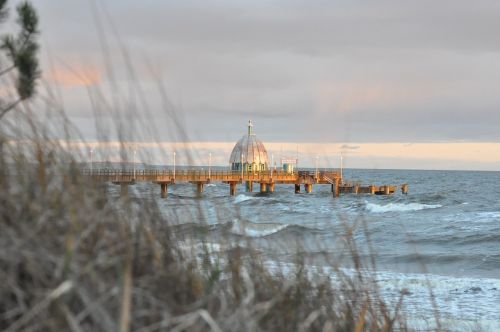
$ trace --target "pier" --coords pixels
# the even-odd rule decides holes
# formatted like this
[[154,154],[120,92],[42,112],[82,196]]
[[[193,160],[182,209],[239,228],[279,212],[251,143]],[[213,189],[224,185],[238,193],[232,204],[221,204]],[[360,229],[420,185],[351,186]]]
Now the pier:
[[173,169],[135,169],[135,158],[133,170],[123,169],[119,170],[113,169],[82,170],[83,174],[90,177],[93,181],[108,182],[121,186],[121,191],[125,196],[128,191],[128,186],[140,182],[148,182],[160,185],[160,197],[167,198],[168,186],[178,183],[191,183],[196,186],[196,192],[201,197],[206,184],[216,182],[229,184],[229,195],[234,196],[237,190],[237,185],[245,184],[246,191],[252,192],[254,184],[258,184],[261,193],[271,193],[275,191],[276,185],[285,184],[294,185],[294,191],[297,195],[303,187],[305,193],[309,194],[313,192],[313,185],[329,185],[333,196],[338,197],[342,194],[356,194],[393,195],[400,187],[403,194],[408,194],[408,185],[404,184],[400,186],[376,186],[372,185],[364,186],[359,183],[344,182],[342,176],[342,162],[340,171],[332,170],[319,170],[316,163],[316,171],[296,169],[298,162],[298,153],[296,158],[286,158],[282,157],[280,162],[281,166],[277,168],[272,154],[270,161],[264,145],[253,132],[253,124],[249,120],[246,134],[241,137],[235,145],[229,158],[229,170],[211,170],[211,153],[208,170],[175,170],[175,150],[173,156]]
[[280,170],[253,172],[209,170],[158,170],[154,169],[138,170],[113,170],[105,169],[89,170],[85,169],[81,172],[96,182],[108,182],[121,186],[121,194],[127,194],[128,186],[140,182],[147,182],[159,185],[161,197],[167,198],[168,186],[178,183],[190,183],[196,186],[197,195],[202,195],[206,184],[217,182],[229,184],[229,195],[234,196],[237,190],[237,185],[245,185],[246,191],[252,192],[254,184],[258,184],[260,193],[270,193],[274,192],[277,184],[285,184],[294,185],[294,193],[300,193],[302,186],[305,193],[310,194],[313,190],[314,185],[327,185],[331,186],[332,197],[338,197],[342,194],[356,194],[393,195],[399,188],[403,194],[408,194],[408,185],[404,184],[400,186],[376,186],[372,185],[364,186],[358,183],[343,183],[340,172],[333,171],[306,171],[288,172]]

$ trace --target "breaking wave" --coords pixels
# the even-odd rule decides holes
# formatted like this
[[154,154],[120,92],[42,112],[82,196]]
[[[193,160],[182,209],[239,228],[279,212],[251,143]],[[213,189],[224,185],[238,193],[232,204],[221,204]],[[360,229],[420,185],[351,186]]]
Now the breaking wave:
[[242,235],[250,237],[264,237],[278,232],[288,227],[288,224],[261,223],[253,223],[246,221],[239,220],[235,220],[231,229],[231,232],[238,235]]
[[250,196],[242,194],[240,194],[236,196],[234,200],[235,203],[241,203],[246,201],[255,199],[255,197]]
[[440,208],[443,206],[439,204],[432,204],[410,203],[406,204],[398,203],[390,203],[386,205],[382,205],[371,203],[366,203],[366,209],[371,212],[374,213],[398,212],[419,211],[419,210],[432,209]]

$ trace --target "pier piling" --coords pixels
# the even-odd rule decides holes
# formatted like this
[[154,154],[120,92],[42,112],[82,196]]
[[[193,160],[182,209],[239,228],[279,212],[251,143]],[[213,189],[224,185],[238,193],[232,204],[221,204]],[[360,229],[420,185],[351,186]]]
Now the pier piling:
[[246,191],[249,192],[253,192],[253,182],[251,181],[246,181]]
[[202,182],[197,182],[197,195],[200,196],[201,196],[202,192],[203,194],[204,188],[204,183]]
[[340,180],[336,179],[334,184],[332,184],[332,187],[333,197],[340,197],[340,194],[339,181]]
[[236,194],[236,187],[237,183],[235,182],[231,182],[229,183],[230,185],[230,194],[231,196],[235,196]]
[[387,186],[387,185],[383,187],[384,195],[390,195],[390,186]]
[[295,194],[301,193],[300,192],[300,184],[295,184]]
[[161,188],[161,198],[167,198],[168,187],[166,183],[162,183],[160,184]]
[[404,195],[408,194],[409,188],[408,184],[403,184],[401,187],[402,194],[406,194]]
[[260,183],[260,192],[262,193],[266,193],[267,191],[267,183]]

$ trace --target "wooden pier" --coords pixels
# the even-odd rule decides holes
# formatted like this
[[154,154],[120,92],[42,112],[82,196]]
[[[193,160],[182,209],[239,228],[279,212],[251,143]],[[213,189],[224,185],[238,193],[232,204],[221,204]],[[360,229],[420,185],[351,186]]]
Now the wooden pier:
[[393,195],[400,187],[402,194],[408,194],[409,188],[408,184],[404,184],[400,186],[392,186],[388,185],[378,186],[372,185],[366,186],[356,183],[343,183],[339,185],[339,192],[342,194],[360,194],[383,195]]
[[190,183],[194,184],[199,195],[203,193],[206,184],[216,182],[229,184],[229,194],[235,196],[238,184],[246,184],[246,191],[253,191],[254,182],[259,184],[261,193],[274,192],[276,184],[294,184],[295,193],[300,193],[302,185],[306,193],[311,193],[314,185],[330,185],[333,196],[338,198],[340,194],[365,194],[388,195],[394,194],[400,187],[403,194],[408,193],[408,185],[396,186],[363,186],[357,183],[344,183],[339,172],[333,171],[300,171],[292,173],[279,170],[252,172],[209,170],[157,170],[153,169],[141,170],[119,170],[100,169],[96,170],[82,170],[83,175],[91,177],[94,181],[103,182],[109,182],[121,186],[122,193],[127,194],[128,186],[140,182],[147,182],[159,184],[161,197],[167,198],[168,186],[178,183]]

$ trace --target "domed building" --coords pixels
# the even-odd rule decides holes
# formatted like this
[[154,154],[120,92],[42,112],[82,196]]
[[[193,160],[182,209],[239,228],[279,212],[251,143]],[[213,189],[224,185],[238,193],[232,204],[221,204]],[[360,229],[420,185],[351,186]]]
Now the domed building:
[[252,131],[253,127],[252,122],[249,120],[248,127],[248,133],[239,140],[234,147],[230,156],[229,163],[232,171],[239,171],[243,170],[249,172],[254,172],[267,171],[270,165],[267,152],[263,144]]

